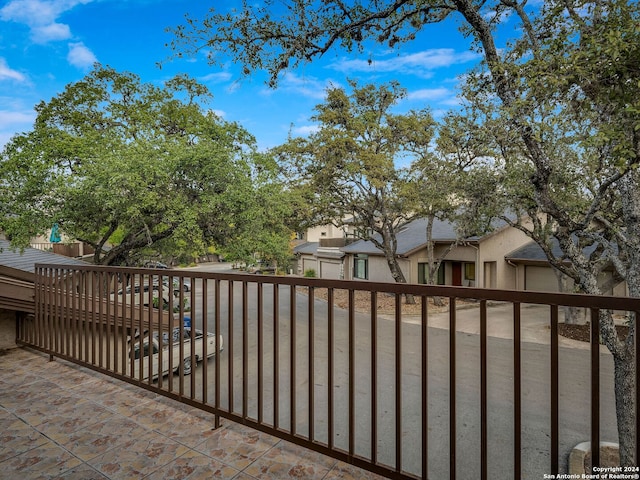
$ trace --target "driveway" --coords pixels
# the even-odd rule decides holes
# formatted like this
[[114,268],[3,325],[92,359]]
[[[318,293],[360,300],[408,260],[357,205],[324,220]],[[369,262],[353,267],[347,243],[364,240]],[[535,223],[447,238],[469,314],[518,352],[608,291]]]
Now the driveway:
[[[296,298],[296,378],[290,379],[291,372],[289,289],[281,286],[278,296],[278,381],[274,382],[274,362],[273,285],[263,286],[262,329],[263,340],[262,397],[258,396],[258,313],[256,300],[247,302],[247,353],[243,352],[242,288],[233,288],[234,308],[229,320],[228,293],[224,281],[220,296],[221,332],[225,339],[225,350],[220,359],[220,404],[241,414],[243,393],[247,398],[247,415],[258,418],[258,399],[262,399],[261,413],[265,422],[290,427],[290,385],[296,385],[296,429],[302,436],[308,432],[309,402],[308,354],[312,337],[314,352],[314,430],[317,441],[328,442],[327,405],[329,394],[327,302],[315,299],[313,332],[309,332],[308,297],[298,294]],[[522,306],[522,444],[523,478],[540,478],[549,471],[550,427],[550,400],[549,307]],[[488,312],[488,395],[489,475],[493,479],[512,478],[513,458],[513,329],[511,323],[512,305],[490,305]],[[456,340],[456,377],[458,478],[475,480],[480,463],[480,370],[478,306],[458,310]],[[449,469],[449,338],[447,313],[429,316],[428,366],[429,478],[447,478]],[[562,338],[560,342],[560,466],[565,469],[569,452],[576,444],[589,439],[589,351],[583,343]],[[402,394],[402,463],[405,470],[419,474],[420,464],[421,384],[420,379],[421,353],[419,320],[407,315],[402,322],[402,376],[399,383]],[[394,464],[396,379],[395,320],[382,314],[377,321],[377,400],[378,458],[380,462]],[[355,428],[356,452],[366,456],[370,453],[371,413],[371,322],[368,314],[357,314],[355,326]],[[347,311],[336,309],[334,315],[333,365],[334,443],[341,448],[348,449],[348,368],[349,356]],[[611,355],[603,350],[601,362],[601,440],[616,441]],[[207,398],[215,399],[215,370],[212,362],[207,372]],[[229,361],[233,366],[233,406],[229,405]],[[216,313],[214,302],[210,294],[207,302],[209,323]],[[278,386],[278,418],[274,418],[274,388]],[[255,299],[255,283],[248,286],[250,298]],[[248,376],[246,393],[242,379],[244,367]],[[197,289],[196,305],[201,305],[201,291]],[[225,271],[224,264],[215,265],[216,271]],[[203,316],[196,310],[196,325]],[[230,327],[235,334],[229,338]]]

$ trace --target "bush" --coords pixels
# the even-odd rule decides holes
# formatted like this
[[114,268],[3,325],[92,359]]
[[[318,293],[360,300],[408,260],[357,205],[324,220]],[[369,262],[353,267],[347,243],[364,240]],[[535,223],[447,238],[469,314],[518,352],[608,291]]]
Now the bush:
[[304,277],[310,278],[314,278],[316,277],[316,273],[314,269],[309,269],[304,272]]

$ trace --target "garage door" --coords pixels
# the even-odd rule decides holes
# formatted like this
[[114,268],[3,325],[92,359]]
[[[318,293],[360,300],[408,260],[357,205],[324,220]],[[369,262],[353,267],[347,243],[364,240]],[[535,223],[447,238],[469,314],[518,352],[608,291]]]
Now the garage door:
[[320,261],[320,277],[327,279],[341,279],[341,263],[330,262],[326,261]]
[[317,265],[317,261],[314,259],[303,259],[302,270],[303,274],[309,270],[313,270],[316,271],[316,276],[318,272],[316,270]]
[[537,291],[558,292],[558,281],[555,274],[551,268],[534,266],[525,266],[525,290]]

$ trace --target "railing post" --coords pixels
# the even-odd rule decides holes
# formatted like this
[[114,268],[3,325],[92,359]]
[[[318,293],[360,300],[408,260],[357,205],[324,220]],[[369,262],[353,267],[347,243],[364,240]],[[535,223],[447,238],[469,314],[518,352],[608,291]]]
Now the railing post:
[[450,453],[450,480],[455,480],[456,476],[456,419],[456,327],[456,297],[450,297],[449,300],[449,391],[449,422],[450,426],[449,431]]
[[487,304],[486,300],[481,300],[480,305],[480,354],[481,358],[480,365],[480,379],[481,383],[480,387],[481,399],[481,480],[487,480],[488,476],[488,440],[487,431],[488,427],[487,386]]
[[422,407],[421,412],[422,424],[421,428],[422,446],[422,466],[421,464],[422,478],[425,479],[428,477],[428,396],[428,355],[429,351],[428,346],[428,296],[421,296],[421,355],[421,387]]
[[522,402],[521,379],[521,304],[516,302],[513,304],[514,326],[514,355],[513,359],[514,365],[514,478],[519,479],[522,477],[521,452],[522,439],[521,438],[521,416]]
[[551,305],[551,373],[551,383],[550,387],[551,395],[550,400],[551,422],[551,433],[550,437],[551,443],[550,453],[551,469],[550,473],[557,476],[559,469],[559,360],[558,337],[558,305]]
[[591,308],[590,344],[591,350],[591,458],[592,468],[590,473],[594,473],[596,467],[600,467],[600,405],[600,353],[599,349],[600,343],[600,310]]
[[402,341],[401,337],[402,333],[402,294],[395,294],[395,359],[396,363],[395,374],[395,390],[396,396],[395,400],[396,415],[395,441],[396,445],[396,472],[402,472]]
[[636,396],[635,401],[635,412],[636,426],[635,431],[636,437],[635,460],[635,465],[640,466],[640,319],[640,311],[634,311],[634,341],[635,347],[634,351],[635,365],[635,392]]

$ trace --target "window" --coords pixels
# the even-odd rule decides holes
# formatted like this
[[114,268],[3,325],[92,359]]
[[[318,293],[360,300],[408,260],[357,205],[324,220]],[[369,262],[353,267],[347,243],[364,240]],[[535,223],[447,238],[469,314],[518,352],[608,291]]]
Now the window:
[[465,273],[465,279],[467,280],[471,280],[475,281],[475,263],[465,263],[464,267]]
[[354,267],[353,278],[358,279],[368,279],[368,255],[360,254],[356,254],[354,258]]
[[[428,263],[418,263],[418,283],[422,284],[426,284],[428,276]],[[445,274],[444,263],[440,263],[437,273],[436,284],[439,285],[445,285]]]

